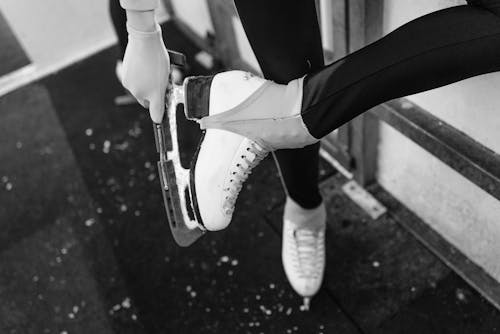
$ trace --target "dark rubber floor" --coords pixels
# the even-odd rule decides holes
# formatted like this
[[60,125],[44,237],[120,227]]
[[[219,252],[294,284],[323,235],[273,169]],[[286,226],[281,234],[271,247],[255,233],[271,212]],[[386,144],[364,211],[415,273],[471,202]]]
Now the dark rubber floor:
[[[322,187],[329,212],[327,271],[323,288],[313,301],[310,313],[299,310],[301,301],[288,285],[281,265],[280,236],[283,196],[275,167],[270,159],[264,161],[250,178],[238,201],[238,209],[232,225],[225,231],[204,236],[198,243],[187,249],[177,247],[173,241],[166,222],[155,166],[157,158],[149,116],[137,105],[117,107],[112,100],[123,93],[114,76],[115,50],[111,48],[40,82],[32,84],[0,98],[0,333],[331,333],[496,333],[500,331],[500,313],[489,304],[389,217],[374,222],[342,193],[340,186],[345,181],[323,162],[321,166]],[[188,53],[191,74],[207,72],[191,58],[198,50],[168,24],[169,47]],[[180,126],[184,135],[182,139],[186,161],[193,150],[199,134],[195,125],[184,122]]]

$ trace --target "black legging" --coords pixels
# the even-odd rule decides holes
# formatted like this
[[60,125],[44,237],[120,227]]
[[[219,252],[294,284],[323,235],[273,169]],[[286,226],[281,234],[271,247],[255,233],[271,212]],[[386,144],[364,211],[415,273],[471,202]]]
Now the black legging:
[[469,5],[452,7],[431,13],[406,24],[374,43],[332,64],[306,76],[304,83],[302,110],[303,119],[311,134],[317,138],[322,137],[363,112],[385,101],[435,88],[478,75],[500,70],[500,0],[478,0],[468,1]]
[[[246,34],[265,77],[278,83],[286,83],[313,70],[321,69],[324,65],[322,46],[314,1],[266,0],[234,0]],[[281,173],[288,195],[300,205],[305,208],[315,208],[322,202],[318,186],[319,143],[300,149],[275,151]]]

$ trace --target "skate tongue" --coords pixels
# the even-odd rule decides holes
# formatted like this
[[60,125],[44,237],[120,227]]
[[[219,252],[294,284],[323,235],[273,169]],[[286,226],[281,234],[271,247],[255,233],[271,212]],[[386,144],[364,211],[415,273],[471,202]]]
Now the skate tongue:
[[318,244],[319,233],[323,233],[321,231],[317,231],[304,229],[294,230],[294,235],[297,245],[299,261],[301,264],[301,274],[305,277],[312,277],[316,276],[316,260]]

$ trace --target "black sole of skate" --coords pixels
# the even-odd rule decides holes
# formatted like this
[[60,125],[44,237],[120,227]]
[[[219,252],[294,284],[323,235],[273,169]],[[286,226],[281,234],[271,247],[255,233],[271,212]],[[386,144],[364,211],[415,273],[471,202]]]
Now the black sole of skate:
[[203,131],[195,153],[191,161],[190,168],[190,188],[192,200],[192,205],[195,216],[198,222],[203,226],[204,226],[203,221],[200,214],[198,205],[196,192],[195,181],[196,163],[201,147],[201,145],[205,137],[206,132],[204,131]]
[[[177,106],[184,103],[184,92],[182,87],[171,83],[166,96],[166,108],[162,124],[154,123],[154,130],[156,147],[160,157],[158,164],[158,169],[164,202],[165,207],[170,228],[175,241],[179,246],[186,247],[192,244],[205,233],[198,223],[194,214],[190,190],[190,175],[189,170],[185,169],[181,166],[177,136],[177,127],[176,114]],[[176,59],[182,60],[178,54]],[[172,61],[172,54],[169,50],[170,56]],[[188,222],[193,228],[188,227]]]

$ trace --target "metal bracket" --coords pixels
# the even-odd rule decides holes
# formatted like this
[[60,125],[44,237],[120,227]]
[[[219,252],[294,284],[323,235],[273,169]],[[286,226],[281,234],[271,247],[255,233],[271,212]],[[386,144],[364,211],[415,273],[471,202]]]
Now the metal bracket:
[[368,214],[371,218],[375,220],[379,218],[387,212],[387,208],[383,205],[373,196],[363,188],[354,180],[350,180],[342,186],[343,192],[354,202]]

